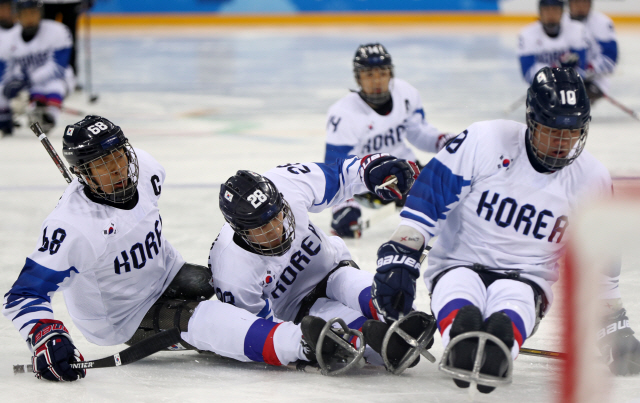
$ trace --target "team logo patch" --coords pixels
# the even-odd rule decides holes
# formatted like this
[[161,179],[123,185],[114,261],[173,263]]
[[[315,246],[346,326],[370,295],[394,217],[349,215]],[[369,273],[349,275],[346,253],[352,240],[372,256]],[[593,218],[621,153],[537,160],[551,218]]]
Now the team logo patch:
[[117,232],[116,226],[115,224],[111,222],[103,229],[103,235],[106,237],[113,235],[115,235]]
[[69,127],[66,132],[66,136],[72,136],[74,129],[73,127]]
[[228,191],[225,191],[225,196],[224,194],[225,199],[229,201],[230,202],[231,202],[233,198],[233,194]]

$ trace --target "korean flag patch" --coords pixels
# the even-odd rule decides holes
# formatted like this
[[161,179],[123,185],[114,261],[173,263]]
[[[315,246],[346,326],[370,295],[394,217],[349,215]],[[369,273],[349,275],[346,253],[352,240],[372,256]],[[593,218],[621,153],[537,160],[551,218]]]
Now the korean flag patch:
[[66,136],[67,136],[71,137],[73,134],[74,129],[73,127],[69,127],[66,132]]
[[103,230],[103,234],[105,237],[106,238],[117,233],[116,226],[113,222],[110,222]]
[[225,196],[224,194],[225,199],[229,201],[230,202],[231,202],[233,198],[233,194],[228,191],[225,191]]

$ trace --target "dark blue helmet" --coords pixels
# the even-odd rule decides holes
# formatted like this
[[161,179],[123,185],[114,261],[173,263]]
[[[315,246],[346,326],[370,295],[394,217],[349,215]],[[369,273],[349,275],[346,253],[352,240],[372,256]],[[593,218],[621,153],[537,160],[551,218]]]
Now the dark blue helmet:
[[43,7],[43,1],[41,0],[17,0],[15,3],[15,9],[18,11],[25,9],[31,8],[35,8],[42,9]]
[[540,0],[539,3],[539,7],[546,6],[555,6],[564,7],[565,1],[563,0]]
[[[115,203],[122,203],[132,199],[136,193],[139,171],[137,156],[120,128],[107,119],[99,116],[89,115],[82,120],[66,127],[63,137],[63,155],[81,183],[90,188],[92,192],[102,198]],[[121,183],[106,184],[111,189],[104,189],[105,181],[96,174],[96,168],[100,169],[107,166],[109,160],[119,158],[125,156],[128,163],[127,178],[122,178]],[[105,179],[108,175],[102,175]]]
[[[219,207],[224,217],[236,234],[240,235],[251,249],[258,254],[270,256],[279,256],[289,250],[295,237],[295,221],[289,205],[271,180],[259,174],[245,170],[240,170],[221,185],[219,197]],[[277,233],[277,237],[272,235]],[[256,239],[261,237],[265,239]]]
[[371,44],[360,45],[357,50],[353,60],[353,66],[355,74],[359,71],[376,67],[387,67],[392,69],[393,67],[391,56],[383,45],[379,43],[369,43]]
[[[528,127],[528,134],[535,156],[543,166],[551,170],[557,170],[571,164],[580,154],[584,147],[588,133],[590,118],[590,104],[582,78],[571,68],[556,68],[544,67],[535,74],[533,82],[528,90],[526,104],[527,108],[526,115]],[[554,149],[554,144],[560,142],[565,143],[564,149]],[[545,138],[545,142],[540,142],[541,136]]]
[[[392,78],[394,74],[391,56],[382,44],[376,43],[369,43],[371,44],[360,45],[357,50],[353,60],[353,66],[355,79],[358,84],[362,87],[360,79],[360,74],[364,71],[370,70],[375,68],[388,69]],[[360,96],[367,102],[373,105],[382,105],[388,101],[391,97],[389,89],[387,88],[378,93],[367,93],[363,90],[359,91]]]

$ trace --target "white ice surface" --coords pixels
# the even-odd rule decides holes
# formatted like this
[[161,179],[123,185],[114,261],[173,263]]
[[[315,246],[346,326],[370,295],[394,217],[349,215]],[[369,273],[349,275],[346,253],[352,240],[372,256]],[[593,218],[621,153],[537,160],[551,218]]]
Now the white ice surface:
[[[93,32],[93,88],[101,96],[97,104],[87,104],[85,94],[75,94],[66,102],[69,107],[104,115],[120,125],[134,145],[151,153],[168,171],[161,202],[165,234],[188,261],[205,265],[209,248],[223,222],[217,206],[219,184],[240,168],[261,172],[283,163],[323,160],[325,114],[329,105],[355,87],[350,64],[357,44],[380,40],[392,53],[397,75],[420,89],[428,120],[444,131],[459,132],[474,121],[504,118],[523,120],[524,106],[508,117],[502,112],[525,92],[515,52],[518,27],[455,27],[263,29],[162,29]],[[259,364],[245,364],[189,352],[165,352],[125,367],[91,370],[81,382],[56,384],[37,380],[28,375],[12,375],[12,364],[27,364],[31,356],[10,321],[2,318],[0,322],[0,401],[5,402],[170,402],[231,401],[298,402],[356,401],[367,402],[469,402],[467,391],[456,388],[452,381],[425,360],[399,377],[378,368],[367,368],[337,379]],[[54,207],[66,184],[35,137],[23,127],[11,138],[0,138],[0,291],[7,292],[17,277],[25,258],[39,242],[40,223]],[[609,168],[614,177],[640,177],[640,124],[604,100],[595,106],[587,148]],[[556,400],[559,371],[550,359],[522,356],[516,360],[513,385],[474,398],[480,402],[550,402]],[[640,110],[640,30],[620,28],[620,66],[612,82],[611,94],[631,109]],[[373,271],[377,247],[389,237],[399,220],[395,215],[375,224],[361,239],[347,242],[354,258],[363,269]],[[622,290],[633,326],[640,331],[640,259],[632,257],[624,261]],[[54,312],[69,328],[79,350],[90,360],[121,351],[125,346],[100,347],[88,343],[70,321],[60,295],[53,299]],[[525,347],[559,350],[561,321],[557,305]],[[615,379],[614,402],[640,402],[640,377]],[[63,126],[80,118],[64,113],[59,128],[49,137],[60,151]],[[422,280],[418,284],[417,307],[428,311],[429,297]],[[323,229],[328,230],[329,216],[327,212],[311,218]],[[432,352],[439,359],[442,349],[438,335]],[[418,152],[423,162],[431,156]]]

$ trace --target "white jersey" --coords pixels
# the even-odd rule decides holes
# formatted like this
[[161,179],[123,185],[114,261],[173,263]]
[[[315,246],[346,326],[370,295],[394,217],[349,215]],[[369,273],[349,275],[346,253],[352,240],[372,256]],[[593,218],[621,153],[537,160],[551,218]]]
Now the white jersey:
[[459,135],[424,168],[411,190],[405,206],[401,213],[402,224],[413,227],[424,235],[427,243],[433,236],[440,235],[429,252],[428,266],[424,274],[426,284],[431,290],[432,280],[442,271],[455,266],[470,266],[477,263],[491,269],[518,270],[523,277],[535,281],[552,301],[551,285],[558,279],[558,260],[561,256],[572,212],[581,201],[594,197],[611,195],[612,183],[607,169],[585,150],[571,165],[552,173],[541,173],[535,170],[530,162],[525,144],[526,125],[512,121],[498,120],[475,123]]
[[34,38],[26,43],[22,37],[22,28],[17,24],[18,29],[11,31],[12,59],[23,73],[30,82],[32,86],[42,85],[52,80],[65,80],[65,72],[68,67],[72,45],[72,38],[69,29],[64,25],[56,21],[43,19]]
[[587,50],[589,46],[589,35],[584,25],[578,22],[563,18],[558,36],[553,38],[546,34],[540,21],[535,22],[525,27],[520,33],[519,37],[518,54],[521,66],[521,72],[526,82],[531,83],[535,74],[543,67],[560,67],[560,57],[566,53],[577,53],[580,58],[578,69],[579,73],[587,70]]
[[415,153],[405,144],[405,138],[420,150],[435,153],[440,131],[426,121],[421,99],[418,91],[404,80],[393,78],[389,85],[393,106],[392,110],[386,115],[380,115],[355,92],[350,93],[331,106],[328,113],[325,163],[332,163],[339,158],[345,158],[349,155],[363,156],[374,153],[387,153],[401,159],[416,161]]
[[20,275],[4,299],[3,314],[11,320],[25,341],[33,325],[40,319],[52,319],[51,299],[53,292],[62,291],[70,315],[74,323],[90,342],[100,345],[113,345],[123,343],[131,337],[152,305],[162,294],[184,263],[183,258],[169,243],[162,234],[162,221],[159,213],[158,202],[165,176],[164,168],[144,151],[136,150],[139,163],[138,202],[132,209],[126,210],[96,203],[87,198],[83,190],[84,186],[75,179],[67,188],[54,211],[47,217],[42,226],[41,238],[35,250],[28,257]]
[[[611,74],[615,69],[618,57],[618,50],[616,34],[612,20],[604,14],[595,10],[591,10],[586,19],[581,22],[589,33],[591,40],[588,53],[588,72],[598,76]],[[570,20],[569,14],[565,13],[563,17],[563,22]]]
[[359,174],[361,160],[355,157],[340,161],[335,164],[307,163],[282,165],[263,174],[270,179],[289,204],[295,220],[295,237],[289,250],[281,256],[263,256],[242,248],[244,242],[236,236],[229,225],[225,224],[211,248],[209,261],[218,298],[266,319],[293,321],[298,313],[301,301],[340,261],[352,259],[342,238],[327,235],[310,221],[308,212],[316,213],[367,190]]

